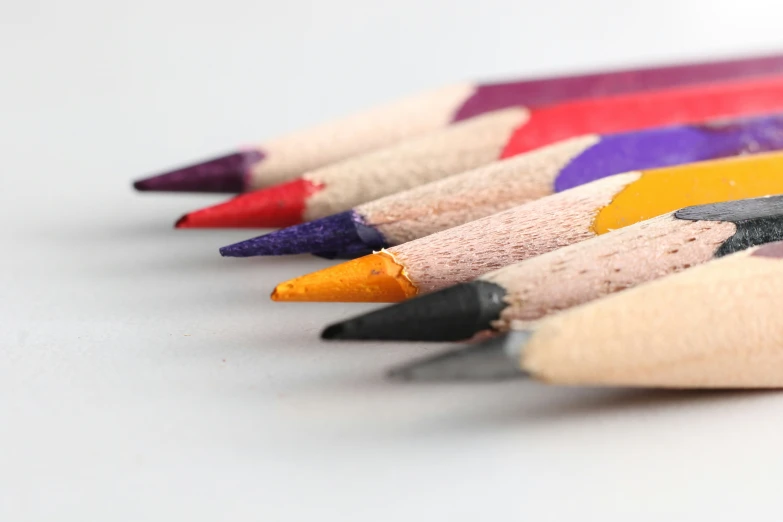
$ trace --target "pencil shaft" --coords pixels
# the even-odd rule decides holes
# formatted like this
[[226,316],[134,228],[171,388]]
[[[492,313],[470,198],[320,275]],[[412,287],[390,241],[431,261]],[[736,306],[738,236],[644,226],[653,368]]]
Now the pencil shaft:
[[[426,134],[383,149],[356,156],[312,171],[296,179],[261,190],[240,195],[226,202],[189,213],[181,218],[176,226],[193,228],[220,227],[265,228],[288,226],[332,214],[340,209],[349,208],[363,202],[449,176],[465,170],[489,163],[497,158],[513,129],[526,121],[529,115],[525,109],[509,108],[464,121],[440,132]],[[280,193],[290,195],[296,192],[297,198],[281,198]],[[310,187],[307,191],[291,189],[303,186]],[[279,219],[282,213],[286,219]]]
[[493,111],[516,106],[536,107],[576,99],[583,99],[714,82],[745,79],[783,73],[783,55],[774,55],[720,61],[603,72],[591,74],[489,84],[462,83],[411,96],[342,118],[270,140],[258,146],[244,149],[215,160],[189,166],[137,181],[134,185],[139,190],[222,192],[253,190],[287,181],[306,172],[353,156],[382,148],[406,139],[444,128],[455,123]]
[[[688,206],[761,197],[773,194],[783,194],[783,153],[779,152],[705,162],[663,169],[615,175],[395,247],[288,281],[278,286],[273,295],[276,300],[307,300],[393,302],[471,280],[491,271]],[[346,294],[345,287],[354,289]],[[385,265],[378,264],[382,256]]]
[[[591,133],[606,133],[636,130],[671,124],[695,123],[720,116],[746,116],[783,110],[783,76],[734,82],[574,102],[528,111],[508,109],[469,120],[440,133],[432,134],[308,173],[299,179],[319,188],[302,201],[304,209],[298,219],[309,221],[352,209],[362,203],[448,177],[496,161],[498,147],[516,140],[513,154],[520,154],[545,145]],[[198,211],[199,215],[230,216],[235,226],[274,227],[280,221],[268,219],[268,214],[277,214],[275,201],[270,192],[260,191],[233,202]],[[712,152],[719,157],[754,147],[751,143],[743,145],[729,141],[726,153],[720,146]],[[783,139],[758,139],[758,149],[773,148]],[[393,239],[400,228],[383,224]],[[222,226],[230,226],[228,218],[212,219]],[[194,222],[197,213],[193,213],[188,220]],[[522,146],[516,139],[525,135]],[[714,138],[718,146],[720,136]]]
[[614,176],[520,206],[480,220],[389,249],[390,253],[404,265],[408,276],[420,292],[426,293],[443,287],[445,283],[453,284],[473,279],[483,273],[669,212],[692,205],[756,197],[783,192],[783,153],[771,153]]
[[779,315],[783,302],[783,242],[776,242],[742,251],[695,268],[548,317],[523,330],[516,330],[474,346],[439,355],[398,368],[390,372],[391,377],[410,380],[491,380],[528,376],[550,384],[659,387],[670,388],[778,388],[783,386],[783,327]]
[[309,198],[303,218],[307,221],[348,210],[362,203],[438,180],[488,163],[499,158],[495,147],[505,147],[502,157],[510,157],[561,141],[592,133],[615,133],[667,125],[701,122],[709,118],[751,115],[783,110],[783,75],[767,78],[658,91],[570,102],[530,110],[510,109],[481,116],[482,126],[474,119],[459,132],[455,130],[436,134],[367,156],[367,162],[360,158],[306,174],[305,179],[324,188]]
[[360,156],[305,174],[303,178],[324,188],[308,198],[302,219],[306,221],[326,216],[383,196],[441,179],[457,173],[489,163],[498,158],[504,145],[515,128],[526,123],[529,117],[528,111],[518,108],[511,108],[483,115],[451,127],[447,130],[422,136],[376,152]]
[[323,337],[329,339],[407,340],[416,341],[454,341],[470,339],[481,331],[491,329],[505,331],[534,320],[707,262],[715,258],[766,243],[783,240],[783,195],[690,207],[541,255],[485,274],[475,280],[401,302],[333,325],[324,330]]
[[236,257],[312,253],[327,257],[352,258],[423,237],[568,189],[621,172],[671,166],[700,161],[783,149],[783,116],[773,115],[750,118],[726,119],[695,125],[667,127],[602,136],[594,135],[581,136],[394,194],[355,207],[351,210],[223,247],[221,254]]
[[253,167],[250,177],[251,189],[285,181],[304,172],[365,152],[382,148],[412,137],[434,131],[455,123],[494,111],[516,106],[532,108],[562,103],[569,100],[588,99],[719,82],[774,75],[783,73],[783,55],[764,57],[603,72],[550,78],[481,84],[463,83],[412,96],[264,143],[259,148],[267,153],[267,159]]
[[634,170],[658,168],[713,159],[778,150],[783,148],[783,118],[778,115],[718,121],[690,126],[679,126],[602,136],[590,135],[574,138],[413,189],[358,206],[355,210],[365,224],[375,227],[385,239],[387,246],[393,246],[450,228],[565,190],[611,175]]
[[420,293],[428,293],[461,282],[469,281],[485,273],[519,261],[597,236],[592,227],[597,211],[611,204],[618,193],[641,178],[641,173],[627,173],[606,178],[573,190],[546,197],[521,206],[388,249],[405,269],[408,277]]
[[783,305],[783,245],[776,243],[739,253],[675,275],[554,315],[539,323],[524,349],[521,366],[536,377],[549,383],[682,387],[778,387],[783,385],[783,325],[778,317]]
[[508,330],[514,321],[533,321],[552,313],[566,309],[711,260],[719,246],[735,233],[736,226],[729,222],[681,221],[669,214],[536,257],[482,276],[482,280],[496,283],[507,290],[507,305],[493,325],[497,329]]

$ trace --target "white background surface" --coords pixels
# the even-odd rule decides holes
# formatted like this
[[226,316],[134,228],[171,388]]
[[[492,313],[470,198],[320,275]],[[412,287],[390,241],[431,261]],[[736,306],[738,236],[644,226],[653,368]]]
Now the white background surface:
[[464,79],[529,75],[783,49],[780,0],[535,1],[259,1],[137,0],[132,2],[0,0],[0,8],[0,436],[0,520],[232,520],[673,520],[780,520],[783,431],[783,394],[772,392],[693,393],[559,389],[526,382],[473,386],[407,386],[384,381],[381,373],[391,365],[438,349],[419,345],[321,344],[316,337],[322,325],[370,307],[344,304],[272,304],[267,296],[274,283],[325,265],[325,261],[305,257],[253,260],[221,260],[216,247],[253,235],[242,231],[172,231],[171,224],[183,212],[219,200],[214,197],[134,194],[130,179],[406,94]]

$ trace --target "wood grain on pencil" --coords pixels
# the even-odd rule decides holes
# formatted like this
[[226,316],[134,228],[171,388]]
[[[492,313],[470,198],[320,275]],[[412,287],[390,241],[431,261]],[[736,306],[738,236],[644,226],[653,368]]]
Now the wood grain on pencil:
[[523,366],[541,379],[551,383],[688,387],[778,387],[783,385],[783,333],[779,315],[783,305],[783,249],[779,243],[746,251],[664,279],[550,317],[538,327],[524,352]]
[[[399,300],[399,293],[393,297],[378,289],[377,282],[388,278],[405,285],[405,296],[410,297],[474,279],[484,273],[641,221],[688,206],[783,193],[783,153],[770,153],[615,175],[420,239],[283,283],[275,289],[273,300],[358,300],[386,302]],[[388,256],[400,268],[395,271],[386,273],[369,272],[365,267],[373,256]],[[334,280],[342,280],[341,289],[348,286],[349,277],[354,287],[365,287],[344,296],[334,288]]]
[[483,275],[476,279],[337,323],[324,330],[324,338],[342,339],[433,341],[464,340],[490,328],[501,331],[509,330],[512,324],[537,320],[545,316],[709,261],[740,250],[766,243],[783,240],[783,195],[731,201],[686,208],[526,260]]
[[[241,195],[226,202],[187,214],[176,225],[181,228],[222,227],[275,227],[291,225],[333,213],[334,208],[350,207],[366,201],[432,181],[491,162],[498,157],[513,129],[526,121],[530,114],[525,109],[511,108],[489,113],[452,126],[445,130],[411,139],[393,146],[348,159],[313,171],[301,178],[262,190]],[[297,189],[304,186],[308,188],[303,191]],[[290,196],[296,187],[295,196]]]
[[138,190],[219,192],[240,192],[268,186],[294,178],[306,172],[346,158],[390,145],[405,139],[443,128],[454,123],[492,111],[515,106],[537,107],[572,99],[597,97],[623,93],[764,76],[783,73],[783,57],[778,55],[607,72],[545,79],[483,84],[459,84],[413,96],[321,125],[272,140],[258,146],[246,148],[225,156],[137,181],[134,185]]
[[410,380],[484,380],[528,376],[551,384],[572,385],[635,386],[677,388],[777,388],[783,386],[783,329],[779,317],[783,302],[783,243],[771,243],[735,254],[548,317],[529,326],[467,348],[443,354],[396,369],[389,375]]
[[[478,119],[469,120],[455,127],[361,157],[357,157],[307,174],[289,183],[309,183],[314,189],[296,206],[305,210],[290,212],[291,224],[307,221],[348,210],[361,203],[443,178],[495,160],[500,154],[484,149],[482,145],[505,148],[504,157],[521,153],[562,140],[590,133],[612,133],[679,123],[694,123],[721,116],[757,115],[783,110],[783,76],[748,81],[716,84],[572,102],[533,110],[507,109],[482,116],[485,126],[478,125]],[[279,186],[238,197],[228,202],[188,214],[177,223],[181,227],[260,227],[279,226],[278,219],[271,223],[267,216],[270,212],[277,218],[280,214]],[[496,123],[499,114],[517,119],[516,123],[502,118],[502,124]],[[460,146],[451,138],[458,134]],[[511,129],[524,120],[512,134]]]
[[640,169],[650,169],[725,157],[783,149],[783,116],[774,115],[751,118],[727,119],[696,125],[668,127],[602,136],[590,135],[570,139],[530,152],[360,205],[349,211],[291,227],[221,248],[221,255],[234,257],[310,253],[331,257],[356,257],[416,239],[484,217],[545,196],[614,174]]

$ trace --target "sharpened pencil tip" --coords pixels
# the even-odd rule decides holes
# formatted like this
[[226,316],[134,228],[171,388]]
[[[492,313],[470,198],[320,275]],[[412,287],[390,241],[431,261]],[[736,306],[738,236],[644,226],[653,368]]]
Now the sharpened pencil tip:
[[254,240],[247,240],[219,248],[220,255],[224,257],[249,257],[257,255],[253,250],[248,248],[248,243]]
[[387,376],[393,380],[410,381],[496,381],[522,377],[527,374],[521,369],[520,353],[531,334],[527,331],[517,331],[465,348],[440,354],[395,368],[387,372]]
[[475,281],[457,285],[434,293],[421,296],[332,325],[324,331],[324,338],[333,338],[363,340],[429,341],[434,342],[466,340],[483,331],[491,329],[492,323],[508,305],[504,302],[505,290],[498,285],[485,281]]
[[225,246],[219,248],[220,255],[224,257],[247,257],[244,253],[245,249],[244,246],[249,240]]
[[253,166],[264,159],[264,154],[257,150],[249,150],[223,156],[139,180],[133,183],[134,188],[139,191],[196,192],[235,193],[246,191],[248,187],[247,181]]
[[358,253],[366,254],[384,247],[385,242],[381,234],[371,227],[363,223],[363,218],[353,211],[347,211],[341,213],[290,227],[264,235],[223,247],[220,252],[226,256],[241,257],[279,255],[289,255],[309,253],[324,253],[331,258],[349,255],[356,258]]
[[319,186],[302,179],[291,181],[256,191],[238,195],[225,202],[188,213],[182,226],[190,228],[270,228],[287,227],[301,222],[307,199],[310,195],[319,190]]

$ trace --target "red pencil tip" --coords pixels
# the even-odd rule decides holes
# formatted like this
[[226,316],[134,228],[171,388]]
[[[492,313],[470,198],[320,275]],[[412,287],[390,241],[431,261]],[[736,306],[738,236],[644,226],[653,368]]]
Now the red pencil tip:
[[295,180],[232,198],[226,202],[189,213],[181,217],[175,224],[175,228],[272,228],[285,227],[301,223],[307,200],[311,195],[320,190],[321,186],[300,178]]

